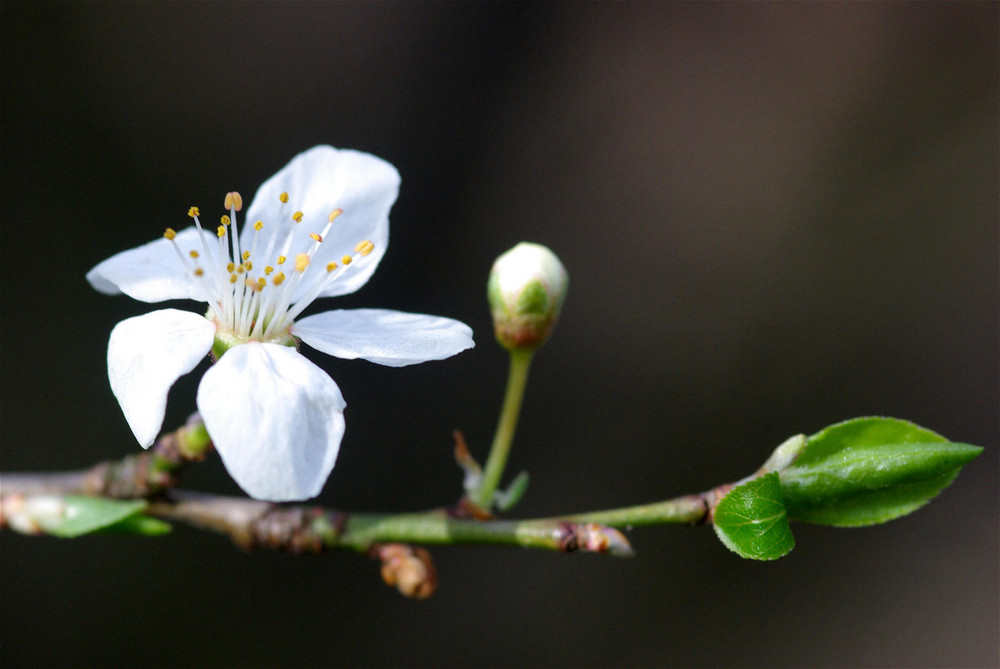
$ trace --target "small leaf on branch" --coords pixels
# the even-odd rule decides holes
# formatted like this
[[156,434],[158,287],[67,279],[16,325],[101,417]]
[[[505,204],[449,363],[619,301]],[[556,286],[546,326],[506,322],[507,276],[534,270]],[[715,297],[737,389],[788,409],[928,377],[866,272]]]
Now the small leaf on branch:
[[100,530],[101,533],[118,534],[125,534],[143,536],[159,536],[172,532],[172,527],[169,523],[140,513],[136,513]]
[[808,438],[808,443],[794,464],[780,472],[782,490],[790,519],[826,525],[849,527],[882,523],[908,514],[925,504],[950,484],[964,465],[979,455],[982,449],[972,445],[950,442],[940,435],[909,422],[890,418],[871,417],[854,419],[830,426]]
[[783,500],[780,480],[777,473],[768,473],[732,489],[715,507],[713,522],[715,530],[721,541],[731,550],[745,558],[760,560],[774,560],[787,554],[794,546],[794,539],[789,524]]
[[499,511],[504,512],[514,507],[523,497],[527,490],[529,481],[529,475],[527,471],[521,471],[510,484],[506,491],[497,490],[494,495],[495,502]]
[[35,517],[39,525],[47,534],[64,538],[73,538],[101,530],[109,529],[128,518],[141,513],[147,506],[146,500],[117,500],[77,495],[72,495],[61,498],[61,507],[43,515]]

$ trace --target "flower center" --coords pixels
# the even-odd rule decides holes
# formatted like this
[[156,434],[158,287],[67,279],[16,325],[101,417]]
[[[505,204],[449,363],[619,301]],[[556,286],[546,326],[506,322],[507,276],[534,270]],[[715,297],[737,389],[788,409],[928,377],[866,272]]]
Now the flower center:
[[199,248],[182,249],[172,228],[163,234],[173,245],[183,265],[201,288],[209,305],[207,317],[217,324],[216,348],[220,348],[219,355],[232,346],[249,341],[271,342],[294,346],[295,340],[288,331],[295,318],[354,263],[374,250],[373,242],[365,240],[355,245],[353,253],[342,257],[340,263],[332,262],[319,266],[311,262],[342,209],[332,211],[321,233],[311,233],[307,249],[292,249],[296,229],[303,217],[302,211],[296,211],[285,221],[288,194],[282,192],[277,234],[271,234],[265,248],[259,253],[258,238],[265,225],[263,221],[255,221],[249,240],[249,248],[241,247],[236,215],[242,208],[242,199],[238,192],[226,194],[225,205],[230,214],[221,216],[214,244],[201,226],[198,207],[190,207],[188,214],[194,221],[200,241]]

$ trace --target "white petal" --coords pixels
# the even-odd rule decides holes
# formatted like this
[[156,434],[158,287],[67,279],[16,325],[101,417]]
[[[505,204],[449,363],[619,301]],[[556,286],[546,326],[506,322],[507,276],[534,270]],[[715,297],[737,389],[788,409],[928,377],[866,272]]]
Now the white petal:
[[[260,187],[249,208],[243,225],[241,242],[249,249],[253,223],[260,219],[264,224],[258,242],[258,249],[266,248],[270,234],[284,234],[290,224],[296,227],[290,256],[308,250],[312,243],[308,233],[320,233],[328,221],[329,213],[338,208],[344,212],[336,220],[313,259],[314,264],[321,267],[346,255],[351,255],[359,241],[370,240],[374,245],[374,251],[327,288],[320,296],[332,296],[353,293],[367,282],[384,254],[389,240],[388,214],[398,194],[400,179],[398,172],[392,165],[370,154],[349,150],[338,150],[328,146],[318,146],[300,154]],[[279,195],[284,192],[289,193],[289,203],[281,217]],[[295,225],[289,217],[297,210],[304,212],[302,222]],[[307,287],[304,283],[297,292],[297,300]]]
[[189,372],[208,354],[214,341],[215,325],[199,314],[173,309],[165,309],[120,321],[111,332],[108,348],[108,371],[111,387],[136,438],[145,449],[154,442],[163,422],[169,389],[180,376]]
[[[207,302],[204,293],[187,270],[169,240],[162,238],[117,254],[98,264],[87,273],[87,279],[96,290],[108,294],[124,293],[135,299],[146,302],[156,302],[173,299],[192,299]],[[178,233],[175,240],[185,252],[192,249],[201,250],[197,229],[192,226]]]
[[252,342],[230,348],[203,377],[197,395],[198,410],[229,473],[245,492],[257,499],[272,501],[295,501],[314,497],[319,493],[335,463],[345,426],[343,412],[346,405],[338,387],[328,375],[290,347]]
[[357,309],[353,310],[333,310],[306,317],[292,325],[291,333],[318,350],[337,357],[349,359],[360,358],[380,364],[397,367],[446,358],[473,347],[472,331],[466,324],[448,318],[378,309]]

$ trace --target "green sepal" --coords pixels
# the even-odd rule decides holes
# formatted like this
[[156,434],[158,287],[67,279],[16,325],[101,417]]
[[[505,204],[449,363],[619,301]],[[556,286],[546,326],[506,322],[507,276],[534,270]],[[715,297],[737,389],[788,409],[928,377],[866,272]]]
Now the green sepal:
[[60,513],[41,515],[36,518],[39,525],[47,534],[63,538],[73,538],[101,530],[108,529],[128,518],[144,511],[147,506],[146,500],[116,500],[105,498],[73,495],[61,498],[62,504]]
[[735,487],[716,505],[713,518],[713,526],[722,543],[742,557],[757,560],[772,560],[782,557],[791,551],[795,544],[784,504],[780,479],[777,473],[768,473]]
[[539,280],[534,280],[525,285],[521,293],[517,298],[516,313],[520,315],[526,315],[531,314],[536,315],[545,316],[549,310],[549,298],[546,289]]
[[925,504],[950,484],[964,465],[979,455],[983,449],[972,445],[950,442],[940,435],[907,421],[877,416],[849,420],[826,428],[808,438],[807,444],[793,464],[780,472],[783,495],[790,519],[819,524],[846,527],[862,526],[882,523],[908,514]]

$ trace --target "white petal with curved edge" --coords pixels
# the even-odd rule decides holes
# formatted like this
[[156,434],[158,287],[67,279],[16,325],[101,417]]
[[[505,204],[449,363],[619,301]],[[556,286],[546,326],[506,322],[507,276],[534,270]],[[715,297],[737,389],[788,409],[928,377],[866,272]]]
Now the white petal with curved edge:
[[[106,294],[124,293],[137,300],[153,303],[173,299],[191,299],[207,302],[208,298],[185,267],[169,240],[161,238],[144,245],[118,253],[98,264],[87,273],[86,278],[95,289]],[[202,252],[197,229],[192,226],[178,233],[175,240],[185,252],[194,249]]]
[[[322,292],[321,297],[353,293],[368,281],[385,252],[389,241],[389,212],[398,194],[400,179],[398,172],[390,163],[369,154],[350,150],[340,150],[324,145],[314,147],[300,154],[259,188],[242,224],[241,241],[247,249],[252,242],[253,224],[259,219],[265,226],[259,233],[257,249],[266,249],[270,235],[279,234],[282,241],[289,226],[296,226],[288,258],[308,250],[312,244],[309,233],[321,233],[332,210],[343,209],[313,258],[313,263],[323,267],[332,260],[339,264],[343,255],[353,255],[356,244],[367,239],[374,243],[374,250]],[[284,192],[289,193],[289,201],[282,213],[279,195]],[[304,214],[300,224],[293,223],[290,216],[297,210]],[[306,291],[304,282],[295,295],[296,301]],[[272,259],[258,259],[270,263]]]
[[356,309],[352,310],[333,310],[306,317],[292,325],[291,333],[318,350],[337,357],[348,359],[360,358],[384,365],[397,367],[446,358],[473,347],[472,330],[466,324],[448,318],[378,309]]
[[346,405],[338,387],[328,375],[292,348],[280,345],[253,342],[230,348],[203,377],[197,395],[197,405],[207,430],[231,476],[250,497],[270,501],[297,501],[318,495],[335,463],[345,428],[343,412]]
[[169,389],[179,377],[191,371],[209,352],[214,341],[215,325],[199,314],[173,309],[165,309],[120,321],[111,332],[108,348],[108,373],[112,390],[119,402],[129,426],[142,447],[147,448],[153,443],[162,425]]

